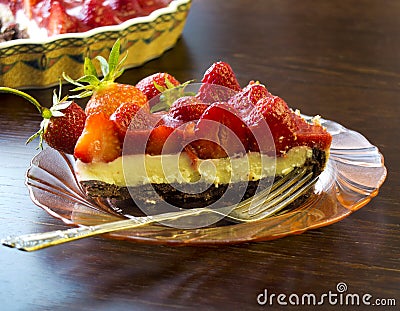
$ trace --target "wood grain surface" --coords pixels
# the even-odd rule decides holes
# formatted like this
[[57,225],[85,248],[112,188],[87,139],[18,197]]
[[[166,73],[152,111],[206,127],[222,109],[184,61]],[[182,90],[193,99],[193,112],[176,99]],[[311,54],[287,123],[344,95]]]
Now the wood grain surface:
[[[395,310],[400,304],[400,168],[400,17],[400,2],[369,0],[329,1],[258,0],[252,1],[232,0],[228,1],[194,0],[183,35],[174,48],[160,57],[140,67],[126,71],[119,81],[132,83],[149,74],[159,71],[169,72],[182,81],[201,78],[204,72],[213,61],[222,60],[229,62],[237,74],[239,82],[244,85],[250,80],[258,80],[266,84],[270,91],[284,98],[290,106],[310,115],[318,114],[361,133],[380,149],[384,156],[388,175],[378,196],[367,205],[341,222],[302,234],[272,241],[231,246],[205,247],[173,247],[139,244],[99,237],[82,240],[32,253],[26,253],[0,246],[0,310],[233,310],[294,309],[311,310],[312,306],[281,306],[277,304],[260,306],[256,297],[267,289],[269,293],[281,294],[325,293],[336,292],[337,283],[344,282],[348,288],[347,293],[371,294],[373,298],[396,298],[397,307],[370,306],[366,310]],[[32,203],[24,183],[25,173],[32,157],[38,152],[35,144],[25,145],[25,140],[38,129],[40,119],[34,107],[13,96],[0,94],[0,238],[10,235],[53,230],[68,227]],[[26,91],[46,105],[50,105],[52,89]],[[341,306],[326,303],[317,310],[334,310]],[[347,306],[344,310],[365,310],[361,306]]]

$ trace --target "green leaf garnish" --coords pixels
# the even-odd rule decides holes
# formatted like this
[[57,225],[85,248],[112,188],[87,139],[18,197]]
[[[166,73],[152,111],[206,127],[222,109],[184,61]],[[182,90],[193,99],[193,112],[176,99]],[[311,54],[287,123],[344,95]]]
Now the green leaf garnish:
[[62,75],[65,80],[78,87],[70,90],[74,92],[80,92],[79,94],[71,96],[71,98],[84,98],[92,95],[94,91],[103,86],[114,82],[124,71],[122,68],[123,64],[126,60],[127,54],[119,62],[120,54],[120,40],[118,39],[114,44],[110,52],[108,60],[101,56],[94,57],[99,62],[101,71],[103,77],[100,81],[95,67],[91,59],[86,56],[84,63],[84,76],[77,79],[73,79],[64,73]]
[[[159,97],[159,102],[153,106],[150,110],[151,113],[162,111],[168,111],[173,103],[179,98],[186,96],[193,96],[196,94],[192,92],[185,92],[186,86],[194,81],[192,80],[187,81],[177,86],[173,85],[166,77],[166,84],[167,88],[161,86],[154,82],[155,87],[162,93]],[[163,90],[164,91],[160,91],[160,89]],[[169,87],[168,85],[169,82]]]

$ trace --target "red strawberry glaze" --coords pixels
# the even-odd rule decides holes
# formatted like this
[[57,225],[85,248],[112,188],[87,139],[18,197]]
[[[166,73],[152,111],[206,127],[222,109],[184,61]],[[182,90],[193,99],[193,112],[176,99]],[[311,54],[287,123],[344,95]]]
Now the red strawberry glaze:
[[246,152],[247,146],[247,127],[243,120],[239,116],[237,110],[228,104],[223,102],[218,102],[209,106],[204,112],[198,121],[195,128],[195,137],[199,139],[191,143],[198,156],[203,159],[210,158],[220,158]]
[[[310,124],[290,109],[284,100],[277,96],[261,98],[257,103],[255,108],[250,112],[247,123],[251,132],[257,134],[256,137],[261,137],[260,132],[265,131],[265,121],[271,132],[274,141],[276,153],[278,156],[286,153],[290,148],[298,146],[307,146],[311,148],[327,149],[330,145],[332,138],[330,134],[319,124]],[[258,144],[253,141],[250,145],[250,151],[259,151],[266,153],[272,152],[265,141]],[[260,144],[262,146],[260,151]]]
[[[163,153],[175,153],[179,152],[183,149],[182,145],[184,144],[184,130],[178,127],[179,123],[169,122],[165,122],[166,113],[151,113],[146,109],[141,109],[135,112],[130,124],[126,128],[126,117],[119,114],[117,118],[113,118],[116,123],[118,128],[122,126],[117,124],[121,122],[123,123],[122,127],[124,132],[123,149],[123,154],[140,154],[159,155]],[[121,111],[131,114],[130,109],[125,109]]]
[[231,89],[235,91],[240,91],[241,88],[233,71],[231,67],[228,63],[220,61],[221,62],[216,62],[212,64],[212,66],[208,68],[203,77],[201,82],[204,84],[215,84],[223,86]]
[[228,103],[238,110],[242,118],[245,118],[253,109],[259,100],[265,97],[273,96],[268,92],[266,87],[258,82],[250,81],[248,85],[229,99]]
[[178,121],[183,122],[187,122],[192,121],[199,120],[202,115],[209,105],[200,101],[197,97],[193,96],[185,96],[178,99],[172,104],[168,114],[169,117]]
[[146,128],[151,126],[150,119],[150,112],[147,102],[144,106],[140,106],[133,102],[128,102],[120,105],[110,117],[110,118],[115,124],[120,140],[123,141],[125,137],[126,132],[131,124],[131,122],[135,117],[135,121],[131,126],[136,126],[140,128],[146,127]]
[[[128,154],[146,153],[152,155],[179,152],[183,150],[190,151],[191,156],[203,159],[212,158],[221,158],[245,152],[259,152],[267,154],[273,153],[281,157],[290,149],[297,146],[306,146],[325,150],[329,148],[332,138],[330,134],[319,124],[310,124],[289,108],[283,99],[269,94],[258,101],[246,118],[242,118],[240,113],[231,104],[220,102],[200,108],[206,108],[200,116],[191,117],[187,110],[179,108],[173,112],[153,114],[146,112],[140,117],[136,119],[127,134],[130,143],[126,150]],[[189,100],[189,108],[200,103]],[[166,147],[164,145],[168,138],[168,143]],[[182,99],[183,103],[189,99]],[[182,106],[176,104],[177,108]],[[181,116],[178,112],[182,112]]]
[[[236,92],[241,91],[241,88],[233,71],[230,65],[224,62],[220,61],[212,64],[206,71],[202,79],[202,84],[196,96],[203,102],[210,104],[219,101],[226,101],[230,98],[236,94]],[[216,87],[217,84],[220,87]]]

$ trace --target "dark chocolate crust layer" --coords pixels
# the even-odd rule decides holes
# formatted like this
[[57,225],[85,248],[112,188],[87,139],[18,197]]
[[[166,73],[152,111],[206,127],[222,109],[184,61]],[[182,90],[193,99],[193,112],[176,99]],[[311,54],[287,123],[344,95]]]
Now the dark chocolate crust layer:
[[[212,185],[198,184],[200,183],[183,185],[165,184],[149,184],[133,187],[129,189],[126,187],[121,187],[95,180],[81,182],[82,187],[88,196],[94,198],[98,197],[107,198],[112,198],[118,200],[125,200],[133,198],[136,205],[151,205],[155,206],[159,203],[163,201],[178,207],[189,208],[205,207],[217,202],[223,196],[225,197],[221,204],[235,203],[253,196],[259,184],[259,181],[242,182],[233,184]],[[323,150],[313,149],[313,154],[311,159],[309,159],[305,165],[313,171],[314,176],[318,176],[324,168],[327,160],[327,155]],[[273,180],[264,180],[262,182],[269,183]],[[279,179],[279,176],[274,179]]]

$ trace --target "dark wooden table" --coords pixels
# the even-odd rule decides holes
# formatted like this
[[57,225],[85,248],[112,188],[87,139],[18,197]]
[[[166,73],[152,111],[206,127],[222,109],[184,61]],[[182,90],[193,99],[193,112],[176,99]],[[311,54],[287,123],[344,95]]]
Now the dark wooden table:
[[[295,309],[288,306],[271,305],[258,306],[257,296],[264,292],[289,295],[309,293],[322,294],[336,291],[337,284],[342,281],[348,285],[348,293],[371,294],[373,298],[393,298],[400,306],[400,206],[399,202],[400,184],[400,121],[400,1],[310,1],[271,0],[265,1],[231,1],[195,0],[182,37],[174,48],[159,58],[124,74],[119,81],[134,83],[144,76],[157,71],[168,71],[183,81],[202,76],[203,72],[214,60],[228,61],[237,73],[239,82],[244,85],[251,79],[263,81],[272,92],[285,98],[289,105],[311,115],[319,114],[361,133],[380,149],[385,157],[388,176],[378,196],[367,205],[341,222],[302,234],[272,241],[231,246],[205,247],[173,247],[139,244],[100,237],[91,238],[30,253],[0,246],[0,292],[1,310],[229,310]],[[37,153],[35,144],[25,146],[25,141],[38,127],[40,120],[34,108],[15,97],[2,94],[0,98],[0,238],[13,234],[19,234],[67,228],[64,224],[33,204],[24,183],[25,172],[32,157]],[[42,102],[49,104],[51,90],[27,90]],[[319,309],[338,309],[339,303],[332,305],[326,301]],[[378,310],[388,310],[396,308],[374,306]],[[344,310],[365,309],[354,306]]]

